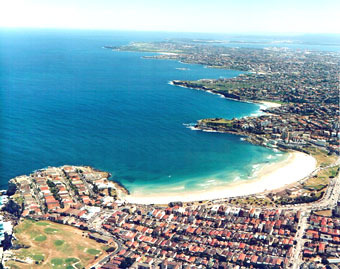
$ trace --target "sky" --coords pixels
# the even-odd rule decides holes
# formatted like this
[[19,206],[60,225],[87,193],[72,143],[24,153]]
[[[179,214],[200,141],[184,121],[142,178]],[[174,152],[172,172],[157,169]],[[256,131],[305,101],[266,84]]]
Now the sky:
[[208,33],[340,33],[340,0],[138,0],[0,0],[0,27],[58,28],[75,29],[103,29],[149,31],[197,32]]

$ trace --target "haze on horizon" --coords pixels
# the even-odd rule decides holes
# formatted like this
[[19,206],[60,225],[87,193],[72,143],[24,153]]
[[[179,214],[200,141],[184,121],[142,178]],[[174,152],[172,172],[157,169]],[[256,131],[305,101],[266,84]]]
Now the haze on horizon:
[[340,0],[279,0],[238,0],[184,0],[166,0],[162,1],[152,0],[131,0],[127,1],[109,0],[12,0],[0,2],[0,28],[55,28],[78,29],[101,29],[124,30],[152,31],[191,32],[222,33],[283,33],[287,34],[302,33],[340,33],[340,19],[339,15],[340,5]]

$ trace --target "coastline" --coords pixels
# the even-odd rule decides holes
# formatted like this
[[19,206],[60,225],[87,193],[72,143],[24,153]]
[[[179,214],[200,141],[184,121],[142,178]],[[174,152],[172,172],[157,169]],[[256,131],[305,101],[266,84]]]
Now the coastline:
[[260,100],[256,101],[253,101],[253,103],[261,105],[260,106],[260,110],[272,108],[276,108],[281,106],[281,104],[269,101],[265,101]]
[[258,103],[263,105],[267,107],[267,108],[280,107],[281,105],[281,104],[269,101],[264,101],[260,100],[258,101],[254,101],[254,103]]
[[[242,100],[235,98],[229,97],[213,89],[205,89],[200,87],[196,87],[196,88],[183,85],[179,84],[176,83],[176,79],[168,82],[169,85],[190,89],[202,91],[219,96],[220,98],[227,99],[229,100],[238,102],[255,104],[259,105],[259,112],[262,112],[267,109],[280,107],[282,105],[279,103],[273,102],[269,100]],[[253,116],[257,116],[260,114],[257,114]],[[250,115],[246,117],[249,117],[253,115]]]
[[[135,194],[125,195],[123,198],[126,202],[138,204],[165,204],[178,201],[183,202],[191,202],[207,200],[212,200],[235,197],[246,196],[255,194],[260,195],[269,191],[280,191],[290,185],[294,184],[310,175],[317,168],[317,162],[315,158],[310,155],[297,151],[287,152],[288,156],[285,160],[263,165],[260,170],[255,172],[250,179],[242,179],[235,182],[229,182],[222,186],[213,187],[208,190],[206,189],[190,191],[181,191],[177,193],[171,192],[159,192],[156,194]],[[208,92],[219,96],[222,98],[240,102],[258,104],[259,108],[257,115],[246,116],[249,117],[253,116],[255,117],[268,113],[263,110],[273,108],[281,107],[281,104],[265,100],[239,100],[235,98],[228,97],[214,90],[199,88],[193,88],[182,85],[178,85],[171,80],[168,84],[175,86]],[[207,177],[207,181],[212,180]]]
[[130,203],[141,204],[165,204],[176,201],[187,202],[221,199],[224,198],[237,197],[256,194],[260,194],[267,191],[273,191],[284,188],[286,186],[299,181],[312,173],[316,168],[316,160],[311,156],[307,154],[299,152],[289,152],[287,158],[281,162],[268,164],[265,165],[255,174],[253,179],[241,180],[234,182],[229,182],[223,186],[214,187],[209,190],[193,191],[186,191],[175,193],[163,192],[155,194],[132,194],[124,197],[125,200]]

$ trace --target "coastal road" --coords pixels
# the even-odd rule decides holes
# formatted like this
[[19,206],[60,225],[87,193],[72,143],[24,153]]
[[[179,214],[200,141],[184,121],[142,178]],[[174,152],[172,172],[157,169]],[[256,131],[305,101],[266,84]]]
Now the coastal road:
[[119,240],[112,236],[112,234],[102,228],[102,224],[112,215],[112,212],[109,212],[111,211],[106,209],[96,214],[89,220],[90,226],[90,228],[96,231],[101,234],[109,237],[112,238],[116,246],[116,250],[111,253],[107,255],[103,258],[91,265],[86,268],[99,268],[106,263],[113,257],[122,250],[122,244]]

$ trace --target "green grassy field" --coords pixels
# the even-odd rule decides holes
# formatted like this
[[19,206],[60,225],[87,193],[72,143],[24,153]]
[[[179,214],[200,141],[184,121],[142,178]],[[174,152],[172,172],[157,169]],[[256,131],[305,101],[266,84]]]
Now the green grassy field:
[[45,221],[41,221],[37,222],[32,220],[25,219],[14,228],[15,235],[18,239],[19,244],[26,246],[26,248],[21,248],[17,250],[13,250],[15,258],[26,262],[30,259],[32,264],[16,262],[12,260],[7,262],[6,265],[10,268],[49,268],[58,269],[65,268],[69,269],[74,268],[82,268],[94,262],[95,258],[99,256],[105,252],[106,245],[98,243],[94,240],[90,239],[80,230],[71,226],[63,225]]
[[304,183],[304,187],[305,189],[313,191],[314,190],[318,191],[323,189],[324,188],[329,184],[330,178],[335,177],[337,174],[338,166],[326,169],[325,169],[319,172],[316,176],[309,179]]

